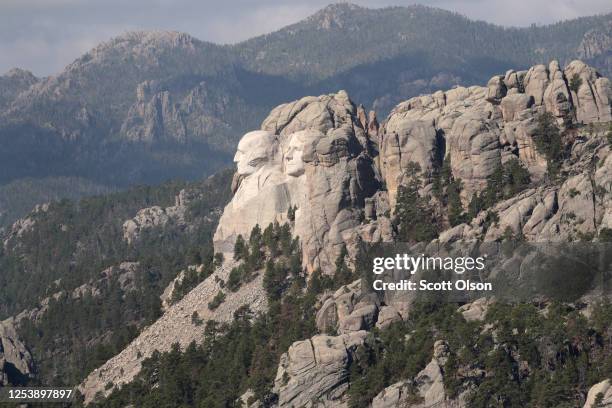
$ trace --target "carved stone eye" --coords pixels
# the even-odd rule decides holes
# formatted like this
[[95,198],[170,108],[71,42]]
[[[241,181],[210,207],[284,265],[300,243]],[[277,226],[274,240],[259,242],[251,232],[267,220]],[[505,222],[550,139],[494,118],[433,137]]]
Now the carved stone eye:
[[265,162],[265,159],[263,158],[256,158],[248,162],[248,165],[252,167],[256,167]]

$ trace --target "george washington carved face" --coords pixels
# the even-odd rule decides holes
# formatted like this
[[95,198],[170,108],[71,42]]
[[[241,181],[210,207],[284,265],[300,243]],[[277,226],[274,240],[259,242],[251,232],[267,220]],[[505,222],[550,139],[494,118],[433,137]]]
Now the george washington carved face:
[[266,131],[252,131],[243,136],[238,145],[234,160],[237,165],[237,173],[242,176],[246,176],[255,172],[265,164],[273,160],[276,154],[278,140],[273,133]]

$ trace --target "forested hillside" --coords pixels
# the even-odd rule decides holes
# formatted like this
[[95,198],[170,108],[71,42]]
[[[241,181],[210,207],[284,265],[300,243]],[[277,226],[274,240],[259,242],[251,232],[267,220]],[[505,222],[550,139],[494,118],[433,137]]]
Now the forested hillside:
[[[4,244],[0,252],[0,320],[13,315],[20,337],[24,340],[33,356],[37,375],[35,382],[40,384],[71,385],[81,380],[83,376],[120,350],[145,326],[159,317],[162,306],[161,294],[170,282],[189,265],[204,265],[197,274],[190,273],[175,294],[174,300],[210,273],[214,261],[211,239],[221,208],[229,198],[231,173],[227,171],[199,182],[170,182],[154,187],[137,187],[126,191],[76,200],[62,200],[40,206],[4,236]],[[135,217],[142,208],[159,208],[160,222],[156,225],[145,225],[134,240],[127,241],[124,223]]]
[[[263,408],[321,407],[380,408],[403,407],[600,407],[612,402],[610,308],[612,137],[612,107],[609,80],[578,59],[564,66],[556,62],[495,75],[483,86],[460,87],[411,98],[398,104],[381,124],[343,91],[299,99],[271,110],[258,130],[245,134],[237,147],[233,195],[220,218],[212,243],[224,262],[117,354],[90,373],[79,387],[84,405],[106,407],[168,405]],[[398,257],[402,254],[419,258],[448,257],[463,261],[481,254],[487,266],[477,271],[416,267],[408,272],[394,267],[379,275],[373,269],[373,257]],[[399,285],[405,280],[440,284],[456,279],[495,286],[500,291],[424,290],[387,289],[373,286],[373,281]]]

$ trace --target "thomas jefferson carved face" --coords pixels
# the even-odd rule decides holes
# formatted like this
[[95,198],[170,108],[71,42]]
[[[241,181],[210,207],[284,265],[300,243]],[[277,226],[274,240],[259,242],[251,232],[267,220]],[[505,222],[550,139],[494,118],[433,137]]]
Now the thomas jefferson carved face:
[[246,176],[255,172],[265,164],[273,160],[277,146],[277,138],[273,133],[266,131],[253,131],[244,135],[238,145],[234,160],[237,164],[237,173],[242,176]]
[[305,150],[317,140],[323,136],[321,132],[313,130],[303,130],[291,134],[285,149],[284,164],[284,170],[287,175],[297,177],[304,173],[304,162],[303,158]]

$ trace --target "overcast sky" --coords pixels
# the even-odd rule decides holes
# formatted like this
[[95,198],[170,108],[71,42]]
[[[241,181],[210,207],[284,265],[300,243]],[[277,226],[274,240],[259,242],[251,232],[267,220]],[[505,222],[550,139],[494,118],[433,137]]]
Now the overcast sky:
[[[333,1],[331,0],[142,0],[0,0],[0,74],[14,67],[25,68],[40,76],[56,73],[80,55],[100,42],[130,30],[141,29],[162,29],[184,31],[200,39],[221,43],[232,43],[275,30],[298,21]],[[472,18],[504,25],[525,26],[534,23],[543,24],[576,17],[612,11],[612,1],[605,0],[355,0],[352,2],[372,8],[394,5],[409,5],[415,2],[458,12]]]

